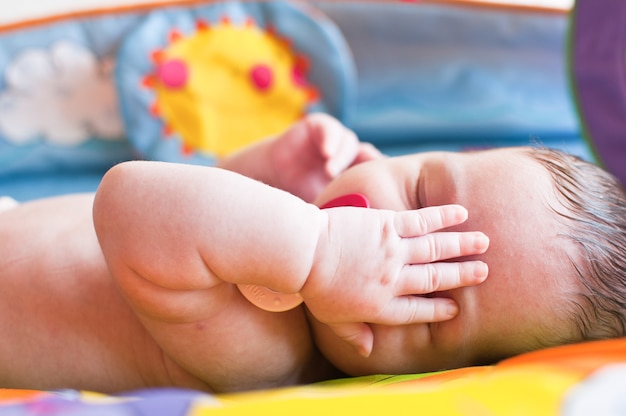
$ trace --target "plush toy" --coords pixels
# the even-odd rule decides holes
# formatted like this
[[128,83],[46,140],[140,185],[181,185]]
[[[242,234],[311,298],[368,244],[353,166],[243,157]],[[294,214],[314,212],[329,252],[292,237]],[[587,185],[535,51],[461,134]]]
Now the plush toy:
[[155,100],[151,108],[152,113],[163,120],[165,137],[175,134],[180,137],[183,153],[200,152],[224,156],[261,138],[281,132],[307,112],[310,103],[318,99],[318,90],[307,81],[306,76],[310,64],[307,58],[294,52],[288,38],[281,37],[270,28],[261,29],[251,17],[242,22],[232,22],[228,16],[224,16],[215,25],[198,19],[195,32],[185,35],[173,28],[169,33],[169,44],[164,48],[152,52],[151,57],[154,63],[154,70],[143,79],[143,84],[154,91]]
[[283,2],[228,2],[181,8],[164,8],[149,14],[143,22],[124,39],[118,53],[116,72],[117,87],[126,131],[130,141],[141,156],[149,159],[189,163],[210,164],[249,144],[281,132],[307,112],[325,111],[343,120],[356,82],[354,67],[347,44],[333,22],[310,7]]

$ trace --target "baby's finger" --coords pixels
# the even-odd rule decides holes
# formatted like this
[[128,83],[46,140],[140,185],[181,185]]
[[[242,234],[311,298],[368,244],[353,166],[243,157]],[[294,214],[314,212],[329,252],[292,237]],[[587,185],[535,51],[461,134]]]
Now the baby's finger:
[[428,298],[417,296],[403,296],[394,299],[377,318],[373,323],[385,325],[404,325],[416,323],[438,322],[453,319],[458,313],[458,306],[454,300],[447,298]]
[[333,178],[351,166],[359,154],[359,150],[360,148],[358,139],[355,134],[351,130],[345,129],[342,135],[332,139],[336,142],[334,148],[328,150],[325,156],[328,158],[326,166],[327,173]]
[[396,296],[424,294],[478,284],[483,282],[487,278],[488,272],[488,266],[484,262],[478,261],[467,261],[469,262],[447,263],[432,263],[417,265],[409,265],[405,266],[400,274],[400,278],[398,282]]
[[397,212],[395,219],[395,226],[398,233],[401,237],[415,237],[423,235],[462,223],[467,219],[468,213],[466,209],[459,205],[445,205],[441,206],[435,206],[423,208],[418,210]]
[[367,358],[370,355],[373,348],[373,333],[370,327],[364,323],[347,323],[343,324],[328,324],[329,328],[339,337],[354,347],[360,355]]
[[480,232],[439,232],[425,235],[417,238],[407,239],[403,241],[407,250],[407,257],[405,261],[408,264],[420,264],[427,263],[460,257],[481,254],[485,252],[489,245],[489,240],[487,236]]
[[323,157],[328,158],[335,153],[341,142],[346,131],[350,131],[337,120],[329,115],[322,113],[314,113],[307,116],[306,119],[307,126],[309,130],[309,137],[319,150],[320,153]]

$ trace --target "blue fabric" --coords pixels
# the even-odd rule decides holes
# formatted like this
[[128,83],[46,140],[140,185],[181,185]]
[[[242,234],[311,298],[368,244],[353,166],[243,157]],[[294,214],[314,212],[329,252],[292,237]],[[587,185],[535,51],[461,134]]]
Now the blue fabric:
[[[121,160],[132,157],[132,148],[126,140],[119,118],[114,97],[105,101],[94,97],[86,103],[100,113],[76,115],[75,108],[82,106],[72,101],[87,87],[95,91],[112,86],[112,78],[103,73],[106,60],[112,58],[117,42],[129,28],[136,24],[139,15],[128,15],[108,19],[108,25],[104,20],[82,19],[0,33],[0,115],[0,176],[65,171],[102,170]],[[81,80],[75,75],[78,70],[72,67],[78,60],[91,59],[92,66],[79,71],[81,75],[95,75],[90,79]],[[54,113],[59,113],[59,119],[66,117],[60,125],[43,125],[41,120]],[[11,71],[20,72],[27,85],[11,85],[10,78]],[[21,132],[14,131],[21,123],[24,127]],[[65,59],[60,62],[64,50]]]
[[502,8],[481,8],[439,4],[358,4],[325,1],[317,5],[338,24],[351,48],[359,76],[357,102],[351,125],[362,138],[392,152],[438,148],[452,149],[527,144],[537,141],[588,153],[580,144],[580,127],[570,92],[566,54],[568,21],[567,14],[525,12]]
[[[147,146],[158,132],[137,110],[146,103],[136,82],[143,61],[156,42],[157,32],[174,21],[182,30],[197,16],[216,19],[226,11],[234,16],[252,15],[262,26],[270,22],[316,63],[309,75],[326,97],[320,108],[339,117],[357,132],[362,140],[371,141],[389,155],[436,149],[457,150],[538,143],[563,149],[587,158],[592,157],[584,141],[569,87],[567,60],[568,15],[441,3],[314,2],[315,9],[279,1],[263,3],[233,2],[175,7],[155,7],[153,11],[105,13],[87,18],[62,20],[20,29],[0,30],[0,193],[22,200],[75,191],[95,190],[104,171],[117,162],[140,157],[168,160],[172,143],[154,147]],[[43,97],[30,107],[24,97],[43,93]],[[81,111],[63,112],[68,101]],[[58,112],[60,125],[53,123]]]

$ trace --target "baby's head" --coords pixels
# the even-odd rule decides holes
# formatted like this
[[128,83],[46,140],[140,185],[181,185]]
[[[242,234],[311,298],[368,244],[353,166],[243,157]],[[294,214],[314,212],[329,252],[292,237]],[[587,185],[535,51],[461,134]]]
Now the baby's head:
[[571,260],[584,289],[577,296],[575,317],[578,323],[581,339],[588,340],[610,338],[626,336],[626,194],[616,178],[596,166],[569,155],[546,149],[533,149],[528,150],[529,155],[547,169],[553,179],[559,203],[553,210],[562,218],[565,228],[564,235],[578,247],[578,251]]
[[419,372],[487,363],[527,351],[559,344],[624,335],[626,303],[625,253],[619,244],[625,240],[626,203],[623,189],[616,180],[596,166],[556,151],[538,148],[509,148],[465,153],[433,152],[371,161],[353,167],[331,183],[318,199],[319,204],[344,194],[363,193],[374,208],[401,210],[454,203],[464,205],[469,211],[469,221],[453,229],[461,231],[478,230],[490,236],[490,249],[479,257],[489,265],[489,277],[483,284],[434,294],[452,298],[459,304],[460,314],[452,320],[434,324],[420,324],[396,327],[374,326],[375,343],[372,355],[366,359],[359,356],[321,324],[313,322],[317,342],[323,352],[337,367],[350,374]]

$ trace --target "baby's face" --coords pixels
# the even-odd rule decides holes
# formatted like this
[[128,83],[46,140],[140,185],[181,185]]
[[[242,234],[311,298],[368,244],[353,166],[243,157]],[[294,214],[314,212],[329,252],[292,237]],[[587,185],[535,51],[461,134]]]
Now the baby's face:
[[362,193],[368,198],[373,208],[403,210],[454,203],[464,205],[469,210],[469,219],[454,230],[480,230],[490,237],[490,247],[487,253],[478,257],[489,265],[489,277],[484,284],[433,294],[453,298],[460,306],[460,315],[447,322],[390,327],[374,325],[375,343],[372,355],[366,359],[358,356],[352,348],[337,338],[321,324],[313,322],[317,340],[323,353],[338,367],[349,374],[422,372],[485,363],[540,347],[544,341],[559,333],[564,338],[575,337],[571,304],[573,294],[580,291],[568,254],[574,257],[573,243],[561,236],[564,228],[549,206],[558,204],[551,179],[547,171],[520,149],[511,148],[467,153],[426,153],[372,161],[358,165],[347,171],[330,184],[316,201],[320,205],[336,197],[350,193]]

